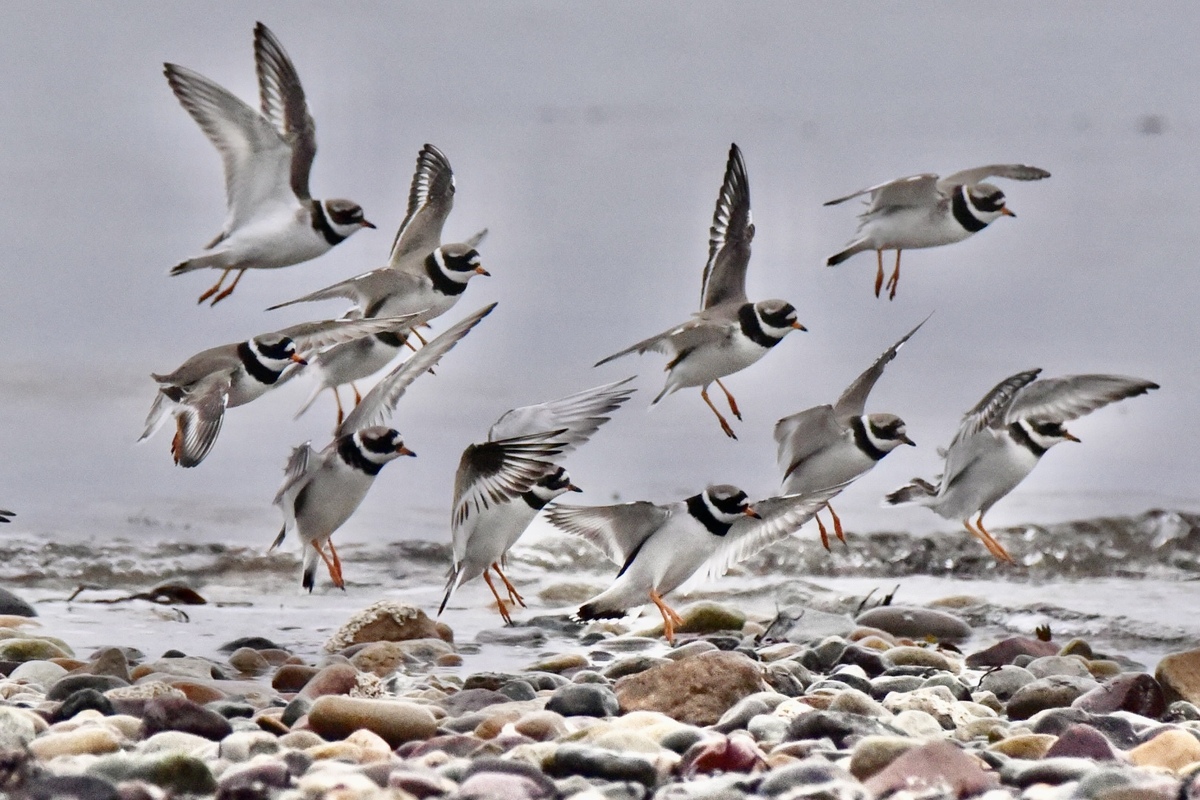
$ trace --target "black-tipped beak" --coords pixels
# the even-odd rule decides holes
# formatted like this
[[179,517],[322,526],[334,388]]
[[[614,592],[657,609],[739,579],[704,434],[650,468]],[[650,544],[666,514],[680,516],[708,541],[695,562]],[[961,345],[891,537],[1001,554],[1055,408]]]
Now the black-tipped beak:
[[901,435],[899,438],[903,443],[912,446],[916,446],[916,443],[912,440],[906,435]]
[[1069,432],[1064,430],[1062,435],[1065,440],[1078,443],[1082,441],[1079,438]]
[[1010,210],[1005,206],[1001,208],[1001,213],[1003,216],[1007,216],[1015,218],[1016,214]]
[[491,273],[481,266],[476,266],[474,270],[475,273],[481,275],[490,277]]
[[583,492],[583,489],[571,483],[572,484],[568,484],[567,490],[570,491],[579,493]]
[[397,447],[396,451],[399,455],[406,456],[416,457],[417,454],[401,444]]
[[363,219],[361,223],[362,226],[367,228],[376,229],[377,227],[376,225],[365,219]]
[[752,507],[747,506],[743,513],[747,516],[756,519],[761,519],[760,514]]
[[297,354],[293,354],[290,356],[290,360],[298,364],[303,365],[307,365],[308,362],[302,357]]
[[793,321],[791,325],[792,328],[798,330],[807,332],[807,328],[803,325],[797,321]]

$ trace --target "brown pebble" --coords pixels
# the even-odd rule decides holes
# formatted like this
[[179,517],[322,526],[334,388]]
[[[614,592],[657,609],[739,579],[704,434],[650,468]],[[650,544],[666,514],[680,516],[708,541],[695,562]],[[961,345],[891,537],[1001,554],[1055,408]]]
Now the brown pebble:
[[463,665],[463,660],[460,655],[453,653],[440,655],[435,661],[435,665],[443,667],[455,667]]
[[296,657],[287,651],[279,648],[265,648],[257,651],[270,665],[276,667],[286,663],[295,663],[290,660]]
[[58,657],[47,660],[58,665],[71,672],[87,667],[90,663],[72,658]]
[[560,714],[550,711],[536,711],[522,716],[515,724],[514,728],[517,732],[536,741],[552,741],[567,733],[567,729],[564,719]]
[[271,684],[274,689],[282,693],[292,693],[301,691],[308,682],[321,671],[317,668],[305,665],[291,664],[284,664],[276,671]]
[[177,679],[166,681],[173,687],[183,692],[187,699],[200,705],[219,700],[226,699],[227,695],[212,686],[190,681]]
[[251,675],[261,675],[270,669],[270,663],[257,651],[243,646],[231,653],[228,659],[229,664],[241,673]]
[[273,713],[261,712],[252,719],[262,730],[277,736],[281,736],[290,732],[290,728],[281,720],[282,709],[271,709],[268,711],[277,713]]
[[335,663],[321,670],[307,682],[301,691],[300,696],[311,699],[327,695],[342,695],[346,694],[357,685],[358,670],[350,664],[339,664]]

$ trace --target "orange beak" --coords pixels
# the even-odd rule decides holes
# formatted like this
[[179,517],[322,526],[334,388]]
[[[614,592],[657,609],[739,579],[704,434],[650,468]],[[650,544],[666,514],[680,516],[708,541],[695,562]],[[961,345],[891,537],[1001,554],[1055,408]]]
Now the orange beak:
[[489,272],[481,266],[477,266],[474,271],[477,274],[485,276],[490,276],[490,272]]
[[807,331],[806,327],[797,321],[794,321],[791,325],[792,328],[798,330],[803,331]]
[[399,455],[406,456],[416,457],[416,453],[410,450],[402,444],[398,447],[396,451]]
[[307,365],[308,362],[302,357],[297,354],[291,354],[290,360],[296,363],[302,365]]
[[748,506],[743,513],[747,516],[756,519],[761,519],[760,514],[751,507]]
[[916,443],[910,439],[907,435],[902,435],[900,438],[901,441],[906,444],[912,446],[916,446]]
[[1068,441],[1079,443],[1081,440],[1069,432],[1064,430],[1063,435],[1064,439]]
[[364,218],[361,223],[362,226],[367,228],[376,229],[377,226]]
[[1009,210],[1007,206],[1001,207],[1001,213],[1003,216],[1007,216],[1015,218],[1016,217],[1015,213]]
[[568,485],[567,489],[570,491],[579,493],[583,492],[583,489],[577,486],[572,483]]

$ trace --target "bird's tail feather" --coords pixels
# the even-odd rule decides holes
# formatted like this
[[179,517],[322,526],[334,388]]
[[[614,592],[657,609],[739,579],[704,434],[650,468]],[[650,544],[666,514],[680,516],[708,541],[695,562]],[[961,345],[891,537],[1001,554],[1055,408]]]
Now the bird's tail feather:
[[171,268],[169,274],[173,276],[200,269],[208,268],[229,269],[229,258],[226,250],[219,250],[214,252],[192,258],[182,262]]
[[318,563],[318,554],[314,547],[309,546],[304,549],[302,580],[302,588],[311,593],[315,586],[315,579]]
[[885,504],[894,506],[908,504],[917,504],[924,505],[938,494],[939,487],[919,478],[914,478],[910,483],[897,489],[885,496]]
[[439,617],[443,612],[448,602],[454,591],[458,588],[461,571],[458,566],[452,566],[449,571],[445,592],[437,613]]
[[860,239],[852,243],[840,252],[836,253],[828,258],[826,264],[829,268],[837,265],[848,259],[857,253],[872,249],[868,243],[864,240]]

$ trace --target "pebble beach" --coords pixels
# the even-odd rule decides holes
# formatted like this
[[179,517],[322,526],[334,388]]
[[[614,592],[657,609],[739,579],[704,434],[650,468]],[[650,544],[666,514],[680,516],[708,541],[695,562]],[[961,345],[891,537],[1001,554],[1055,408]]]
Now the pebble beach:
[[[1113,638],[1071,635],[1070,615],[1039,626],[1032,612],[1010,609],[1009,623],[999,625],[977,596],[953,595],[921,603],[805,588],[798,579],[788,597],[805,602],[764,612],[742,590],[712,599],[687,594],[678,606],[687,621],[672,647],[663,640],[656,616],[581,624],[545,600],[570,592],[567,584],[534,581],[542,596],[503,627],[492,608],[432,621],[418,605],[393,598],[353,607],[370,593],[339,593],[339,622],[318,636],[270,621],[270,600],[249,611],[265,634],[212,641],[245,603],[221,603],[222,588],[178,577],[140,594],[83,590],[69,604],[31,588],[23,617],[19,612],[0,616],[0,787],[12,798],[814,798],[989,796],[990,798],[1168,798],[1187,796],[1193,771],[1200,765],[1200,651],[1169,638],[1151,656],[1112,649]],[[121,630],[151,614],[174,633],[167,651],[147,651],[120,643]],[[808,548],[776,548],[745,567],[741,580],[752,583]],[[526,579],[561,553],[552,544],[524,555],[514,573]],[[1185,545],[1195,531],[1194,518],[1148,514],[1141,522],[1187,528],[1169,541]],[[896,542],[885,535],[857,542],[880,565]],[[97,631],[75,620],[113,614]],[[7,611],[22,612],[22,599],[8,597]],[[1102,520],[1077,527],[1096,535]]]

